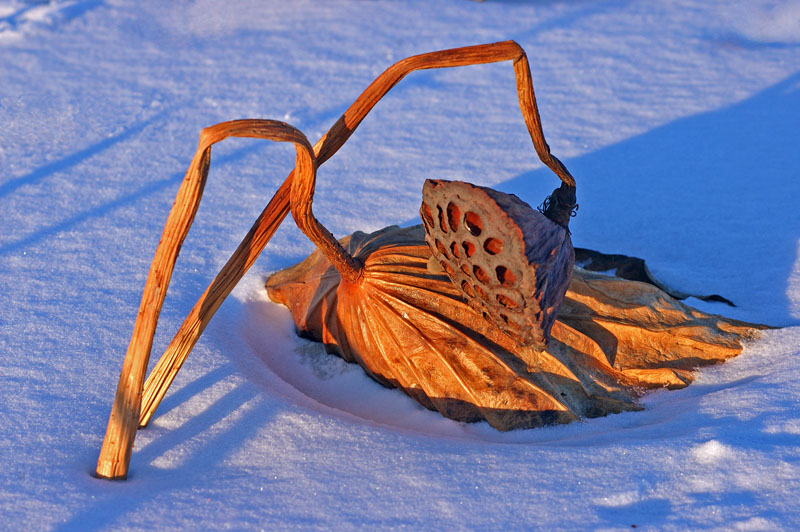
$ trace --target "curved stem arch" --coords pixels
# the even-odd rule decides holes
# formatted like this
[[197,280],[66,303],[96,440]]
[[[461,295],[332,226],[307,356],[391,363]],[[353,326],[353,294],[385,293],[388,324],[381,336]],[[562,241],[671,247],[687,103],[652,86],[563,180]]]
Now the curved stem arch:
[[[212,145],[229,137],[247,137],[294,143],[296,148],[296,165],[300,168],[313,168],[313,149],[303,133],[288,124],[270,120],[236,120],[215,125],[202,131],[198,148],[185,176],[167,220],[148,275],[134,328],[121,373],[104,440],[98,460],[96,472],[99,477],[113,479],[126,478],[134,439],[139,425],[144,378],[150,355],[156,326],[181,246],[194,220],[208,175]],[[253,240],[267,242],[287,212],[282,205],[287,199],[278,202],[273,212],[262,214],[261,221],[247,237],[252,241],[247,245],[242,244],[223,270],[228,275],[220,275],[199,300],[168,348],[168,352],[178,350],[184,345],[193,346],[213,314],[244,272],[255,260],[262,248],[252,245]],[[223,297],[215,297],[215,292],[224,292]]]
[[375,105],[398,83],[411,72],[418,70],[455,67],[498,62],[509,60],[513,61],[518,97],[521,111],[536,151],[541,161],[545,164],[568,186],[575,187],[575,180],[560,160],[553,156],[545,139],[536,102],[528,60],[525,52],[515,40],[495,43],[471,46],[427,53],[414,56],[401,60],[388,68],[377,78],[369,86],[315,145],[319,166],[337,152],[340,147],[344,144]]

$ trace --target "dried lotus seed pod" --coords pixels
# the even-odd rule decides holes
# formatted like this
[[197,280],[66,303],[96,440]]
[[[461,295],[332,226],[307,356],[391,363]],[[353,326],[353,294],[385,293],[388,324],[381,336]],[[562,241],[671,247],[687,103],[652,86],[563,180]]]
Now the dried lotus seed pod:
[[426,234],[426,241],[438,263],[469,304],[518,343],[540,349],[546,348],[551,329],[569,284],[574,263],[574,252],[568,230],[531,207],[516,196],[458,181],[427,180],[423,188],[423,200],[420,211]]

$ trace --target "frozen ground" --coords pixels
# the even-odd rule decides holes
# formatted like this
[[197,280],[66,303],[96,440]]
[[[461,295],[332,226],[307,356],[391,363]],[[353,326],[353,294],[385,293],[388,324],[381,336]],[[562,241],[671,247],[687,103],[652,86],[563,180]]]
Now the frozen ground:
[[[402,529],[559,530],[795,530],[800,528],[800,161],[800,2],[790,1],[559,2],[471,1],[142,3],[107,0],[32,2],[0,0],[0,472],[0,520],[10,530]],[[464,425],[442,419],[294,336],[287,310],[266,301],[262,278],[303,258],[313,246],[288,222],[211,324],[167,396],[150,428],[139,433],[128,482],[111,483],[91,478],[145,277],[169,207],[204,126],[243,116],[290,121],[315,141],[376,75],[393,62],[413,53],[507,39],[517,40],[528,51],[548,142],[578,179],[581,208],[572,226],[576,245],[645,257],[657,275],[682,291],[723,294],[739,306],[700,304],[705,310],[779,326],[724,366],[703,370],[689,389],[649,395],[642,411],[560,427],[500,434],[483,425]],[[422,183],[426,177],[459,178],[509,191],[536,205],[557,183],[535,158],[518,111],[510,63],[412,74],[381,102],[343,150],[320,170],[315,213],[337,235],[415,221]],[[291,147],[236,139],[216,147],[206,197],[182,252],[153,349],[158,356],[198,295],[218,270],[294,163]]]

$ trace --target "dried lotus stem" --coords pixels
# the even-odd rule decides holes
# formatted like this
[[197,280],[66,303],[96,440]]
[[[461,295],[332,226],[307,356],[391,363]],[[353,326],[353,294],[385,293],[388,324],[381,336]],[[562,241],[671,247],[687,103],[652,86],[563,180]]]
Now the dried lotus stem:
[[330,158],[347,140],[377,102],[408,74],[416,70],[454,67],[499,62],[509,60],[513,61],[519,103],[522,114],[536,151],[541,160],[568,186],[575,188],[575,180],[561,162],[551,154],[543,133],[533,87],[529,64],[525,52],[519,44],[513,41],[500,42],[439,51],[413,56],[397,62],[385,71],[364,91],[315,146],[318,166]]
[[[147,279],[139,311],[121,373],[116,395],[96,470],[97,477],[112,479],[125,479],[127,475],[132,448],[139,422],[143,384],[158,318],[181,245],[192,223],[201,199],[210,163],[210,149],[212,145],[230,136],[261,138],[285,142],[292,142],[296,145],[298,167],[313,165],[313,151],[305,136],[299,131],[284,123],[267,120],[242,120],[218,124],[202,131],[198,148],[179,191],[168,218]],[[171,344],[188,353],[216,309],[260,251],[240,246],[236,257],[230,261],[220,276],[224,278],[208,290]],[[260,225],[264,245],[285,214],[280,205],[274,210],[266,211]]]
[[288,213],[288,199],[292,182],[290,174],[253,225],[247,235],[191,310],[161,357],[157,362],[144,384],[139,422],[140,427],[146,427],[154,413],[186,359],[218,308],[255,261],[267,244]]

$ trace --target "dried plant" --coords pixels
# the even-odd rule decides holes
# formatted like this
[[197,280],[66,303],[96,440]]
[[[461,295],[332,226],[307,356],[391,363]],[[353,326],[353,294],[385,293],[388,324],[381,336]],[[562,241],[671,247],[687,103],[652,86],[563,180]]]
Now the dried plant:
[[[389,386],[397,386],[424,405],[452,418],[468,421],[484,419],[499,429],[526,427],[637,408],[635,400],[644,388],[686,385],[695,366],[725,359],[741,351],[741,340],[753,331],[753,326],[699,313],[650,285],[594,275],[573,268],[574,256],[567,223],[575,206],[575,181],[561,162],[551,154],[542,132],[526,54],[512,41],[429,53],[404,59],[381,74],[313,147],[302,133],[288,124],[267,120],[240,120],[222,123],[203,130],[198,148],[174,203],[150,269],[97,466],[99,478],[125,479],[137,428],[146,425],[213,314],[254,261],[290,210],[297,225],[318,247],[305,262],[271,277],[267,285],[271,297],[288,305],[299,330],[323,342],[329,350],[360,364],[369,375]],[[461,182],[427,181],[421,211],[425,228],[388,228],[368,236],[360,232],[339,242],[316,220],[312,208],[317,169],[343,145],[375,104],[406,75],[415,70],[507,61],[513,62],[520,108],[538,156],[562,181],[539,213],[515,197]],[[178,253],[196,212],[209,171],[212,145],[232,136],[291,142],[296,146],[296,165],[225,266],[194,306],[148,378],[144,380],[156,325]]]

